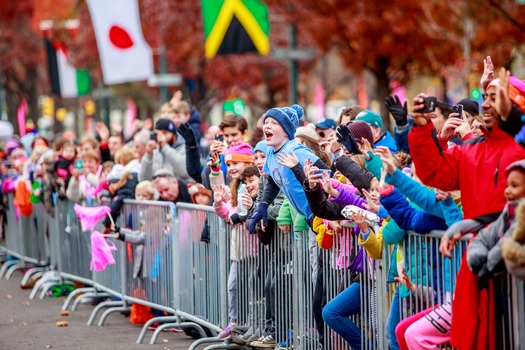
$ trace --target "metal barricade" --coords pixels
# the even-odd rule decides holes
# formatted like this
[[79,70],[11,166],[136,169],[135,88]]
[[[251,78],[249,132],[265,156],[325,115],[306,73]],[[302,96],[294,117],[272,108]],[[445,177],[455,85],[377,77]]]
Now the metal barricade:
[[[22,216],[18,211],[14,203],[14,194],[10,192],[7,196],[6,218],[7,222],[5,233],[5,244],[6,252],[14,259],[5,263],[0,270],[0,279],[5,274],[8,279],[14,271],[19,268],[25,268],[27,263],[38,266],[43,266],[47,264],[49,254],[47,241],[45,231],[44,210],[41,203],[32,203],[32,214],[28,217]],[[33,268],[27,276],[42,269],[43,268]]]

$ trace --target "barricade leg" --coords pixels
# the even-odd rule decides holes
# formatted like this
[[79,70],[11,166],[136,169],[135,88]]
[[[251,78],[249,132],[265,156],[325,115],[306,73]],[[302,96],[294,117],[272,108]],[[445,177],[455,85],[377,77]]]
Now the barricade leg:
[[199,324],[192,322],[176,322],[174,323],[166,323],[158,327],[157,328],[154,332],[151,339],[150,338],[150,343],[151,345],[155,344],[159,334],[165,329],[175,327],[189,327],[197,329],[200,335],[206,338],[207,336],[204,330]]
[[101,309],[107,307],[118,306],[122,305],[122,301],[108,301],[99,304],[95,307],[91,313],[87,323],[88,326],[92,326],[96,317],[96,316]]
[[17,259],[18,260],[10,260],[5,262],[0,270],[0,278],[1,280],[4,276],[7,270],[11,268],[13,266],[20,266],[21,263],[23,268],[23,263],[19,262],[21,261]]
[[[39,299],[43,300],[47,292],[50,288],[59,284],[61,283],[57,283],[54,281],[48,281],[48,283],[44,283],[43,286],[41,293],[39,297]],[[71,284],[69,283],[64,283],[67,284]]]
[[31,277],[36,277],[37,273],[41,275],[46,269],[42,267],[34,267],[29,269],[25,272],[25,273],[23,278],[21,282],[21,286],[22,285],[28,284],[27,283]]
[[6,275],[6,279],[9,279],[13,273],[15,271],[19,269],[24,269],[25,267],[26,266],[24,261],[20,261],[20,262],[14,265],[10,266],[10,267],[7,271]]
[[125,304],[126,303],[121,301],[116,305],[121,305],[123,306],[116,307],[112,307],[106,310],[102,315],[97,325],[99,326],[103,326],[107,317],[111,314],[116,312],[129,311],[130,311],[130,307],[129,307]]
[[54,271],[49,271],[45,273],[44,273],[40,279],[36,282],[31,292],[29,298],[33,300],[36,296],[40,288],[44,287],[47,285],[53,286],[62,283],[62,279],[58,272]]
[[88,287],[84,288],[80,288],[76,289],[72,292],[69,295],[66,299],[62,307],[62,311],[67,311],[68,308],[70,303],[73,301],[76,296],[82,293],[84,293],[91,292],[95,290],[93,287]]
[[170,322],[174,320],[178,320],[173,318],[176,316],[162,316],[160,317],[156,317],[151,319],[146,322],[142,328],[142,329],[136,342],[137,344],[141,344],[142,343],[147,332],[149,327],[153,325],[156,322]]
[[94,297],[111,297],[112,295],[105,293],[93,292],[95,293],[86,293],[78,297],[74,302],[71,309],[73,310],[71,311],[76,311],[78,307],[79,304],[81,303],[82,299]]

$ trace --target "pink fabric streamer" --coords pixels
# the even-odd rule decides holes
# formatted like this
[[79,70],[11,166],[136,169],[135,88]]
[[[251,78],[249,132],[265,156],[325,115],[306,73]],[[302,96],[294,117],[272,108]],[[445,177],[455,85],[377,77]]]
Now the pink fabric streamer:
[[19,129],[19,133],[20,137],[24,136],[26,133],[26,115],[28,107],[26,99],[22,99],[18,108],[17,113],[17,120]]
[[133,99],[129,98],[127,100],[127,107],[128,113],[126,133],[129,137],[133,131],[133,127],[135,123],[137,116],[137,110],[136,105]]
[[105,238],[101,233],[97,231],[93,231],[91,235],[91,250],[92,258],[90,266],[90,271],[103,271],[107,265],[111,264],[115,264],[115,260],[112,252],[117,250],[116,246],[112,242],[108,242]]
[[315,87],[314,94],[314,102],[316,109],[318,120],[325,118],[325,90],[323,85],[320,81]]
[[347,269],[350,264],[350,256],[352,244],[352,236],[348,234],[346,230],[345,230],[343,234],[340,236],[340,254],[336,261],[336,265],[340,268],[343,269]]
[[110,214],[111,210],[108,206],[90,207],[83,207],[77,204],[74,205],[74,210],[77,215],[80,221],[83,231],[89,231],[93,229],[97,224],[99,220]]

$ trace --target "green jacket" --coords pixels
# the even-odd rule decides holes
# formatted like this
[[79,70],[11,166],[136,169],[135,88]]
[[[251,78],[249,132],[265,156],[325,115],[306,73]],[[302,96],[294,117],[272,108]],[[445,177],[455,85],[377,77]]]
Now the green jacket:
[[293,225],[293,231],[296,232],[304,231],[309,229],[305,217],[299,214],[293,207],[289,202],[288,198],[285,198],[280,208],[279,213],[276,219],[278,225]]

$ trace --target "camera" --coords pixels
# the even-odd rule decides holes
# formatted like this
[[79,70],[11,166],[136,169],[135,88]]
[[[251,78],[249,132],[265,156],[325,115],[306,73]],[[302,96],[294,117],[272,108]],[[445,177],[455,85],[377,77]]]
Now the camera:
[[82,170],[83,166],[83,160],[81,159],[76,159],[74,163],[74,165],[75,169],[80,170]]
[[459,104],[457,105],[452,106],[452,113],[457,113],[460,115],[455,118],[463,119],[463,105]]
[[328,177],[332,178],[333,176],[333,172],[331,170],[325,169],[320,169],[316,171],[315,170],[314,174],[323,174],[324,172],[328,173]]
[[215,140],[222,142],[224,142],[224,135],[222,134],[216,134],[215,136]]
[[150,140],[152,140],[156,142],[157,142],[157,134],[155,132],[151,132],[150,136]]
[[423,113],[429,113],[434,111],[436,106],[436,97],[434,96],[424,97],[424,109],[423,109],[418,112]]

